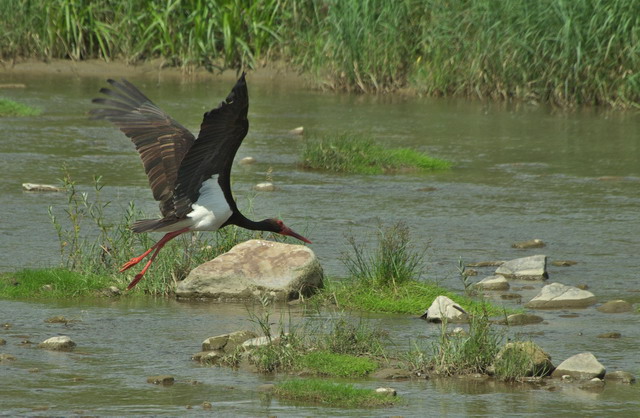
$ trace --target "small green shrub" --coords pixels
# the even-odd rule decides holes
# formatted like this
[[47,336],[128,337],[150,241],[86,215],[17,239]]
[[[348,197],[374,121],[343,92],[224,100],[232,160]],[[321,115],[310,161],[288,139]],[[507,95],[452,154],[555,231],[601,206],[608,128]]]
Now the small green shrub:
[[317,169],[337,172],[367,174],[378,174],[405,171],[428,171],[448,169],[451,164],[447,161],[431,157],[411,149],[403,148],[386,148],[376,144],[371,140],[360,135],[344,133],[324,138],[312,138],[305,141],[302,159],[302,167],[309,169]]
[[23,116],[36,116],[41,114],[41,110],[8,99],[0,98],[0,117]]
[[342,407],[351,408],[365,408],[389,406],[393,405],[401,401],[401,398],[376,393],[370,389],[364,389],[353,386],[355,385],[334,383],[322,380],[314,379],[297,379],[286,381],[276,385],[274,393],[276,397],[280,398],[325,405],[338,408]]

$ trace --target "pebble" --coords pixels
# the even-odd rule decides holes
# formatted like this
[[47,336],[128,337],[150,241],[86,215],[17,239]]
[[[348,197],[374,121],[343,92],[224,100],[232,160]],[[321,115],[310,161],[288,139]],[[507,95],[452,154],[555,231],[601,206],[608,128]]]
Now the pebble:
[[175,380],[173,376],[167,375],[159,375],[155,376],[151,376],[147,377],[147,383],[149,383],[159,385],[161,384],[167,386],[167,385],[171,385],[173,384]]

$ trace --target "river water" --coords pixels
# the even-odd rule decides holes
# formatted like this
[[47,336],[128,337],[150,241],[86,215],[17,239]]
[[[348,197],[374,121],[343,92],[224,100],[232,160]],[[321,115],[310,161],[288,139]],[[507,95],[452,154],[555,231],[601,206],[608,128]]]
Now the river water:
[[[427,277],[461,291],[456,269],[459,257],[467,262],[514,258],[541,253],[553,260],[576,260],[574,267],[549,267],[550,282],[587,285],[601,303],[615,298],[640,303],[637,251],[640,246],[640,118],[637,114],[590,110],[564,112],[529,104],[512,105],[389,96],[374,97],[326,94],[282,81],[254,82],[249,74],[251,128],[237,157],[254,156],[258,164],[233,168],[233,188],[242,208],[250,198],[255,218],[277,216],[310,239],[327,275],[342,277],[346,271],[338,258],[347,247],[345,234],[367,239],[381,225],[404,221],[410,226],[416,248],[427,248]],[[212,402],[212,414],[233,416],[368,415],[438,416],[484,415],[635,416],[640,408],[640,386],[607,385],[602,392],[590,392],[556,383],[540,388],[453,380],[390,382],[408,401],[402,406],[379,410],[347,410],[299,405],[262,397],[256,387],[277,378],[194,364],[189,358],[207,337],[253,326],[243,305],[179,303],[171,300],[128,298],[121,300],[34,302],[0,301],[0,322],[12,324],[0,333],[7,342],[0,350],[18,359],[0,364],[0,413],[46,415],[203,414],[202,402]],[[107,216],[117,220],[130,199],[150,214],[156,210],[139,159],[128,139],[108,124],[87,120],[89,101],[105,83],[101,77],[5,73],[0,82],[25,83],[26,89],[2,90],[1,95],[44,109],[40,117],[0,119],[0,206],[4,215],[0,227],[0,272],[59,263],[57,239],[47,217],[47,206],[64,207],[64,195],[22,193],[20,183],[55,183],[65,162],[81,189],[90,191],[93,174],[103,175],[105,198],[114,201]],[[640,329],[637,313],[605,315],[593,309],[537,312],[547,321],[513,330],[550,352],[555,364],[574,354],[590,351],[610,370],[626,370],[640,376],[640,357],[637,351]],[[453,170],[433,174],[343,175],[299,170],[297,164],[303,139],[286,133],[301,124],[307,133],[321,135],[338,131],[365,132],[386,145],[411,147],[454,162]],[[204,113],[227,95],[233,81],[182,82],[178,79],[130,78],[166,112],[195,132]],[[389,331],[391,339],[400,347],[435,336],[439,330],[417,319],[393,315],[364,315],[370,322]],[[48,353],[22,341],[38,342],[56,334],[71,336],[79,345],[74,353]],[[146,384],[146,375],[173,374],[178,382],[169,388]],[[540,250],[511,249],[512,242],[540,238],[548,244]],[[251,187],[270,176],[278,190],[270,193],[254,193]],[[331,318],[332,313],[311,314],[289,311],[297,322]],[[80,321],[65,325],[42,322],[54,314]],[[526,302],[538,292],[540,284],[529,290],[513,285]],[[621,339],[598,339],[598,333],[620,331]],[[366,380],[357,384],[371,388],[385,383]],[[482,269],[479,278],[491,274],[491,269]]]

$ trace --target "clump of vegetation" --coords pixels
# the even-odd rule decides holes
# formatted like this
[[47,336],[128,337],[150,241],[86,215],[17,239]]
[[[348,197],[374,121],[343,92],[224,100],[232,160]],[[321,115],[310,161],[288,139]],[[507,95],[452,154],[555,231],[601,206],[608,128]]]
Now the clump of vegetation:
[[275,396],[284,399],[308,402],[341,408],[366,408],[390,406],[401,402],[401,398],[377,393],[370,389],[357,388],[353,385],[349,384],[334,383],[322,380],[314,379],[295,379],[286,381],[276,385],[274,392]]
[[372,140],[359,135],[344,133],[324,138],[312,138],[305,141],[302,159],[302,167],[310,169],[318,169],[338,172],[368,174],[378,174],[405,171],[429,171],[446,169],[450,167],[450,163],[407,148],[386,148],[376,144]]
[[378,368],[378,364],[369,358],[356,356],[348,354],[338,354],[334,352],[324,351],[314,351],[302,356],[300,360],[300,365],[305,369],[316,374],[324,376],[349,377],[358,377],[365,376],[374,371]]
[[447,323],[443,321],[439,341],[435,342],[433,346],[432,368],[436,374],[448,376],[460,374],[479,373],[486,374],[488,369],[492,364],[499,350],[502,338],[492,330],[488,314],[484,312],[480,314],[471,316],[468,333],[447,333]]
[[91,274],[83,274],[59,268],[31,270],[24,270],[13,273],[3,273],[0,277],[0,297],[6,299],[47,298],[53,299],[86,296],[91,296],[107,287],[112,283],[110,277]]
[[9,99],[0,98],[0,117],[23,116],[36,116],[40,114],[41,110],[23,104]]
[[[94,178],[93,197],[87,192],[81,192],[65,168],[62,182],[67,195],[67,205],[62,216],[50,206],[49,215],[58,237],[60,254],[63,266],[72,271],[90,275],[107,276],[120,286],[125,285],[131,278],[130,274],[117,273],[124,263],[153,245],[155,241],[149,233],[135,234],[128,228],[133,221],[144,217],[131,202],[124,211],[124,215],[116,222],[110,222],[105,213],[111,202],[103,200],[101,191],[104,186],[99,176]],[[165,246],[162,253],[136,288],[141,291],[153,294],[169,294],[173,292],[176,283],[185,278],[192,268],[228,250],[237,243],[255,236],[250,232],[234,227],[228,227],[212,235],[195,233],[191,235],[186,234],[173,240]]]

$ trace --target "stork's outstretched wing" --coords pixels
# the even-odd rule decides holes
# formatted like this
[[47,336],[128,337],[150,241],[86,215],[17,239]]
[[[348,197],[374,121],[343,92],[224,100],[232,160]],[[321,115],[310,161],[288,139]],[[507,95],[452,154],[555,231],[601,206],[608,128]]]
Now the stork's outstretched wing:
[[110,79],[108,82],[112,88],[103,88],[99,91],[109,97],[96,99],[92,102],[102,106],[89,111],[93,119],[107,119],[113,123],[127,136],[132,140],[141,157],[153,194],[154,199],[160,202],[160,210],[164,216],[172,215],[175,211],[173,196],[179,168],[185,156],[195,141],[194,135],[158,107],[132,84],[125,80],[115,81]]

